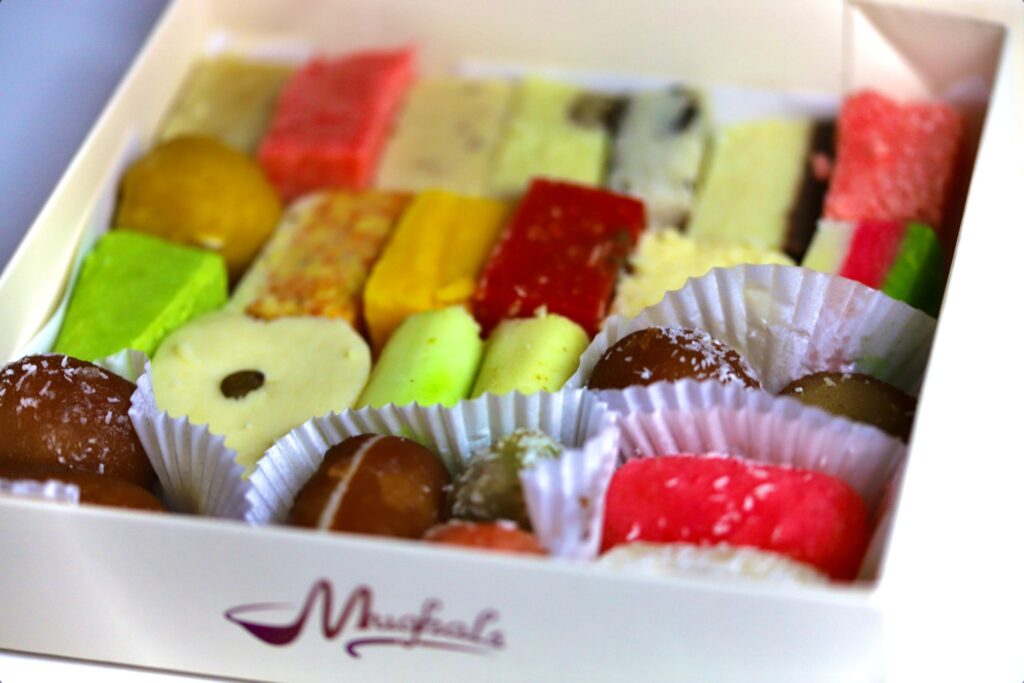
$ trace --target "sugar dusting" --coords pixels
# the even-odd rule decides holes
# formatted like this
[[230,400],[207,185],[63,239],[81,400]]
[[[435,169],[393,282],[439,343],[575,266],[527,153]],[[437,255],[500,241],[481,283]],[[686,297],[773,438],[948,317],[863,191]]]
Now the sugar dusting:
[[[626,337],[606,351],[600,362],[617,361],[627,365],[632,364],[631,371],[640,383],[647,384],[660,379],[676,380],[687,376],[700,381],[713,380],[725,384],[735,384],[746,386],[758,381],[758,376],[751,366],[737,353],[705,331],[674,326],[667,326],[642,330]],[[665,376],[666,366],[675,363],[678,367],[666,370],[674,376]],[[662,361],[662,355],[667,349],[668,363]],[[651,335],[650,329],[658,330],[660,335]]]
[[128,402],[115,393],[119,382],[110,380],[113,376],[104,369],[60,355],[27,356],[9,364],[0,373],[0,424],[7,425],[9,442],[21,449],[43,448],[62,464],[73,462],[94,462],[102,473],[110,457],[113,444],[130,442],[136,439],[127,411]]

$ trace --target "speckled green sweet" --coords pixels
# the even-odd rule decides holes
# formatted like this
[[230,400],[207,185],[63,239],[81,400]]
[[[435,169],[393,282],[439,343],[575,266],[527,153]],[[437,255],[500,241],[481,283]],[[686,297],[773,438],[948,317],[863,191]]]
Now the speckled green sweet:
[[499,324],[488,340],[481,367],[471,397],[476,398],[484,393],[501,394],[517,391],[526,394],[542,391],[558,391],[579,365],[579,357],[589,344],[589,337],[581,327],[567,318],[553,314],[533,318],[506,320]]
[[465,469],[456,479],[452,496],[452,518],[480,521],[491,521],[503,519],[514,521],[523,529],[530,529],[531,525],[519,478],[520,471],[533,467],[542,460],[559,458],[563,450],[562,446],[542,432],[520,429],[493,444],[490,448],[473,454],[470,458]]
[[908,225],[897,255],[881,289],[886,294],[895,299],[903,301],[933,316],[937,316],[942,290],[942,251],[938,238],[932,229],[921,223],[912,223]]
[[425,405],[441,404],[451,406],[468,396],[477,373],[483,351],[479,325],[465,309],[458,305],[444,309],[425,312],[406,318],[393,334],[385,346],[356,407],[370,406],[378,408],[391,403],[399,406],[414,403]]
[[151,356],[165,336],[188,321],[225,303],[227,295],[227,271],[222,257],[212,252],[169,243],[160,239],[124,230],[118,230],[105,234],[85,258],[69,303],[67,314],[53,350],[58,353],[89,361],[100,359],[127,348],[136,349]]

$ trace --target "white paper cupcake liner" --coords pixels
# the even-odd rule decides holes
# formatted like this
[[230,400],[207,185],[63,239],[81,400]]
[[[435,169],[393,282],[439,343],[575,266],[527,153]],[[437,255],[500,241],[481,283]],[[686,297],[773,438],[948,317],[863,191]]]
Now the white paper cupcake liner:
[[174,418],[157,406],[152,386],[150,365],[147,361],[144,372],[137,378],[137,388],[133,395],[129,415],[161,485],[164,497],[174,511],[230,519],[243,519],[248,509],[246,495],[250,484],[242,478],[244,468],[235,462],[236,452],[225,445],[223,436],[212,434],[207,425],[196,425],[184,417]]
[[19,498],[26,498],[34,500],[43,500],[65,504],[76,505],[80,504],[80,488],[76,485],[57,480],[49,480],[43,481],[33,480],[0,478],[0,496],[9,496]]
[[[568,448],[561,458],[522,478],[525,496],[539,541],[556,554],[573,558],[586,554],[576,546],[594,543],[599,521],[600,500],[592,494],[587,503],[593,512],[571,509],[579,505],[580,494],[601,491],[600,479],[611,475],[617,448],[617,433],[602,405],[591,392],[579,390],[552,393],[485,395],[450,407],[409,405],[345,411],[311,419],[275,443],[259,462],[250,478],[249,511],[245,519],[254,524],[279,523],[285,520],[298,492],[318,468],[328,447],[353,436],[369,433],[407,437],[438,453],[452,473],[458,473],[472,454],[518,429],[539,429]],[[564,496],[562,503],[551,502],[551,496]]]
[[[887,531],[886,524],[878,522],[887,516],[891,501],[890,491],[905,460],[906,448],[902,442],[873,427],[837,417],[817,408],[806,406],[793,399],[711,382],[686,381],[676,385],[662,384],[650,386],[644,400],[652,403],[655,410],[620,415],[617,421],[621,433],[620,456],[623,460],[661,455],[718,453],[775,465],[814,470],[842,479],[862,497],[875,529],[862,577],[874,574]],[[656,406],[673,405],[669,409]]]
[[842,479],[857,491],[871,512],[876,511],[887,487],[905,458],[906,446],[897,439],[873,427],[845,419],[786,397],[775,397],[762,392],[711,382],[686,381],[673,386],[665,383],[648,387],[656,397],[650,400],[657,407],[651,411],[621,415],[617,422],[621,431],[620,452],[622,460],[655,455],[719,453],[740,456],[770,464],[816,470]]
[[557,460],[541,462],[532,468],[521,473],[520,477],[534,533],[552,555],[568,559],[583,560],[595,558],[599,549],[606,491],[615,467],[619,436],[618,428],[608,425],[596,436],[586,441],[581,448],[568,450]]
[[915,396],[919,391],[934,335],[935,320],[922,312],[854,281],[797,267],[773,265],[747,265],[714,270],[699,278],[691,278],[682,289],[667,293],[663,300],[632,318],[612,317],[581,357],[579,368],[566,384],[567,388],[584,387],[596,362],[606,350],[628,334],[647,327],[673,325],[700,329],[733,348],[752,365],[766,389],[774,394],[794,380],[819,371],[858,372],[869,374]]

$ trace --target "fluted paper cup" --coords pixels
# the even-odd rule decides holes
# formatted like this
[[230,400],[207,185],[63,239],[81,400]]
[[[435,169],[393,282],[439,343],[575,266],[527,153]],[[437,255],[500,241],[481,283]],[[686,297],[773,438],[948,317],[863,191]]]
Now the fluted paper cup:
[[652,386],[654,410],[621,415],[617,423],[621,431],[620,454],[622,460],[657,455],[687,453],[717,453],[745,457],[769,464],[816,470],[842,479],[858,492],[871,512],[877,511],[886,488],[905,459],[906,447],[902,442],[876,428],[839,417],[817,408],[806,406],[793,399],[711,382],[684,381],[677,387],[664,383]]
[[582,355],[578,370],[566,384],[567,388],[584,387],[597,361],[608,348],[635,331],[656,326],[678,326],[700,329],[734,349],[755,369],[765,389],[775,394],[791,382],[809,374],[824,371],[867,373],[915,396],[919,391],[934,335],[935,319],[872,288],[844,278],[792,266],[766,265],[745,265],[728,268],[716,268],[700,278],[691,278],[682,289],[669,292],[661,302],[645,309],[635,318],[612,317]]
[[[259,462],[250,478],[248,521],[255,524],[284,522],[300,489],[319,467],[328,448],[353,436],[367,433],[407,437],[438,453],[452,474],[460,472],[471,455],[518,429],[540,430],[568,448],[559,460],[548,463],[538,472],[524,473],[522,480],[532,522],[540,541],[554,553],[572,558],[586,552],[577,547],[592,543],[597,531],[601,478],[610,476],[617,448],[617,434],[604,408],[591,392],[579,390],[550,393],[487,395],[458,403],[454,407],[409,405],[344,411],[311,419],[275,443]],[[566,500],[556,505],[540,498],[562,494],[579,508],[581,495],[590,511],[575,510]]]
[[144,372],[137,378],[137,388],[133,395],[129,415],[161,485],[165,499],[173,511],[230,519],[243,519],[248,509],[246,494],[250,485],[243,477],[244,468],[235,462],[236,452],[225,445],[223,436],[213,434],[206,425],[193,424],[185,417],[174,418],[158,407],[153,391],[150,366],[147,361]]
[[793,399],[711,382],[685,381],[674,387],[668,384],[652,385],[647,393],[653,410],[619,415],[617,423],[621,431],[620,454],[621,460],[675,454],[725,454],[768,464],[818,471],[841,479],[859,494],[868,510],[876,531],[865,564],[874,572],[887,527],[879,521],[887,516],[891,503],[889,493],[903,466],[907,448],[899,440],[873,427],[837,417],[817,408],[806,406]]
[[595,436],[587,440],[581,448],[568,450],[559,460],[544,461],[523,472],[520,477],[534,532],[552,555],[568,559],[583,560],[594,558],[598,553],[604,513],[605,493],[614,470],[619,436],[617,427],[607,426]]

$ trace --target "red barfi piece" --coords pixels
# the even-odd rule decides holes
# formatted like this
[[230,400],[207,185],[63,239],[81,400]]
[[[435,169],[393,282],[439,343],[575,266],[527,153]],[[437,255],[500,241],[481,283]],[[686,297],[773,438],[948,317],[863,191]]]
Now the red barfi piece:
[[606,316],[620,268],[635,244],[645,223],[644,205],[638,200],[599,189],[544,179],[534,179],[485,267],[474,298],[474,314],[486,333],[503,319],[532,316],[539,308],[564,316],[583,326],[591,336],[597,333]]
[[637,541],[660,542],[686,542],[698,545],[728,544],[773,551],[817,567],[835,579],[855,578],[869,539],[867,511],[860,497],[844,481],[818,472],[763,464],[740,459],[712,456],[679,455],[637,459],[629,462],[615,472],[607,496],[602,546],[605,550],[623,543]]
[[825,215],[829,218],[853,221],[868,219],[899,222],[921,221],[941,227],[965,125],[960,114],[945,104],[934,102],[901,104],[871,91],[856,94],[846,99],[841,108],[837,129],[837,156],[830,186],[825,202]]
[[315,58],[293,76],[282,91],[274,118],[259,150],[259,160],[271,181],[286,200],[309,191],[326,188],[362,190],[372,183],[378,158],[397,111],[414,75],[414,52],[411,48],[392,51],[366,51],[338,58]]

